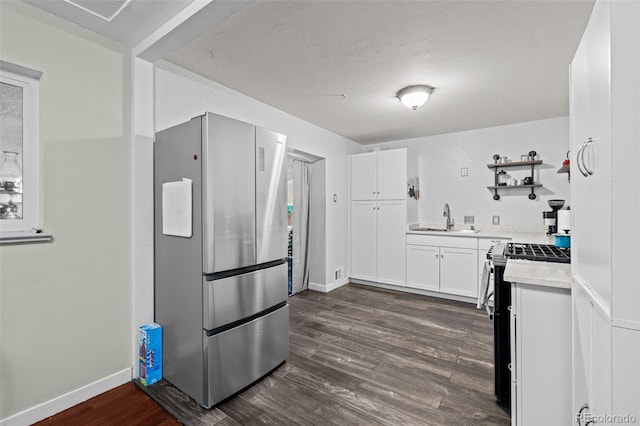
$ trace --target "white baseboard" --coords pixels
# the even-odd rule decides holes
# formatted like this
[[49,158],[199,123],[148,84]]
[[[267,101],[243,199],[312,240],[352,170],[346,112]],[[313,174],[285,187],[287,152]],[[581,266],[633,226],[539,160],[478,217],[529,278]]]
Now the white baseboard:
[[469,297],[437,292],[426,290],[412,288],[403,286],[399,286],[375,282],[371,281],[352,278],[351,282],[355,284],[360,284],[391,290],[401,291],[402,292],[416,294],[433,297],[450,300],[458,301],[475,304],[477,303],[477,299]]
[[349,278],[346,277],[331,283],[327,284],[321,284],[309,282],[308,288],[311,290],[327,293],[349,283]]
[[114,388],[130,381],[131,381],[131,369],[127,368],[118,372],[77,389],[25,410],[4,419],[0,419],[0,426],[14,426],[30,424],[40,421]]

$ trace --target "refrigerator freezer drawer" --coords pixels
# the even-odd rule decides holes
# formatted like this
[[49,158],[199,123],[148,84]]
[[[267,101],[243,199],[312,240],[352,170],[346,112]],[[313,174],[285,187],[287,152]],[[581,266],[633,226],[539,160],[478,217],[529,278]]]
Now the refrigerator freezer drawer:
[[289,348],[289,306],[285,305],[279,309],[261,317],[237,327],[212,336],[205,336],[205,360],[208,364],[208,383],[205,388],[207,392],[205,404],[208,408],[246,387],[272,370],[288,358]]
[[211,281],[204,280],[203,317],[203,329],[212,330],[254,315],[287,300],[288,284],[287,263],[248,273]]

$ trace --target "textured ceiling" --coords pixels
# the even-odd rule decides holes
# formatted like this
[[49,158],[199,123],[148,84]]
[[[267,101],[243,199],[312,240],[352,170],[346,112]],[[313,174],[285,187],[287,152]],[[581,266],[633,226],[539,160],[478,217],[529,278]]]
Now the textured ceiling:
[[[371,143],[425,136],[563,116],[568,114],[568,68],[593,6],[593,0],[526,1],[522,0],[489,1],[481,0],[463,1],[397,0],[375,1],[310,0],[241,2],[228,0],[215,0],[209,4],[223,10],[216,19],[210,18],[213,8],[204,8],[174,31],[177,35],[153,61],[178,46],[165,59],[284,111],[361,143]],[[207,5],[209,0],[131,0],[110,23],[63,0],[24,0],[31,4],[133,48],[183,9],[198,4]],[[426,83],[437,88],[428,103],[416,112],[403,107],[394,96],[403,86]],[[80,4],[112,10],[124,0],[74,0]]]
[[[315,124],[362,143],[371,143],[445,133],[568,115],[568,66],[586,25],[593,1],[282,1],[268,0],[254,2],[169,55],[169,61]],[[436,88],[429,102],[417,111],[408,110],[397,101],[394,94],[403,86],[426,83]]]

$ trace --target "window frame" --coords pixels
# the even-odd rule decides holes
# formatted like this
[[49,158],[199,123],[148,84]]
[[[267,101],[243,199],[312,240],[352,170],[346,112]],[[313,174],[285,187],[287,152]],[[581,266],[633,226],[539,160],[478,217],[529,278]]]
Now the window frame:
[[22,199],[22,219],[0,219],[0,238],[17,232],[31,234],[33,229],[40,230],[43,224],[43,167],[40,134],[41,109],[40,102],[40,90],[41,72],[4,61],[0,61],[0,82],[22,87],[23,91],[23,126],[22,159],[23,190]]

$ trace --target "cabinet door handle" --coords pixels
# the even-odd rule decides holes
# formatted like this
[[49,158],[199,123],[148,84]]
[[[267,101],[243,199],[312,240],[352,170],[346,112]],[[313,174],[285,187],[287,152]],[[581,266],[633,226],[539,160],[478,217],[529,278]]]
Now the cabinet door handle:
[[588,175],[584,169],[582,167],[581,163],[582,157],[582,153],[586,145],[586,142],[584,142],[578,150],[576,157],[576,163],[579,170],[581,174],[585,177],[589,176]]
[[590,169],[585,160],[584,157],[586,151],[593,142],[593,141],[591,137],[584,143],[584,148],[581,153],[581,157],[582,165],[584,169],[588,175],[593,175],[593,170]]

